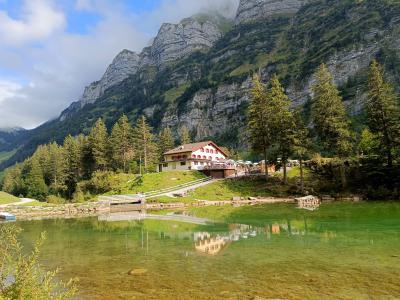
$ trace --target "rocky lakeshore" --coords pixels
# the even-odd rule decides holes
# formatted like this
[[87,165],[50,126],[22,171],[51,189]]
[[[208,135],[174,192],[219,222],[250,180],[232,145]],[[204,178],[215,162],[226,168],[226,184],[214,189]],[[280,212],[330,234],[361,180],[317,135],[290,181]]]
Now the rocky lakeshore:
[[[69,204],[49,206],[15,206],[4,208],[0,208],[0,211],[6,211],[16,216],[18,220],[31,220],[49,218],[76,218],[96,216],[109,213],[110,211],[110,207],[107,203],[99,201],[100,202],[92,202],[81,204]],[[179,209],[193,207],[216,206],[223,206],[230,205],[234,206],[255,205],[282,203],[295,203],[295,198],[250,198],[252,199],[234,198],[236,199],[225,201],[208,201],[202,200],[192,203],[184,203],[180,202],[168,203],[146,203],[146,210]]]
[[[5,211],[16,216],[18,220],[29,220],[53,218],[77,218],[97,216],[110,213],[110,207],[109,203],[102,201],[79,204],[68,204],[49,206],[10,206],[6,208],[0,208],[0,212]],[[145,204],[146,210],[157,210],[184,209],[192,207],[221,206],[232,206],[236,207],[272,204],[282,203],[295,204],[299,202],[294,197],[280,198],[271,197],[265,198],[261,198],[251,197],[247,198],[239,197],[235,197],[231,200],[221,201],[197,200],[196,202],[188,203],[179,202],[163,203],[149,203]],[[336,198],[328,195],[320,198],[322,202],[359,202],[363,200],[359,197],[349,197],[345,198],[341,197]]]
[[69,204],[49,206],[12,206],[5,208],[1,208],[0,211],[6,211],[16,216],[18,220],[30,220],[50,218],[75,218],[95,216],[106,212],[110,208],[99,202],[89,202],[91,203],[79,204]]

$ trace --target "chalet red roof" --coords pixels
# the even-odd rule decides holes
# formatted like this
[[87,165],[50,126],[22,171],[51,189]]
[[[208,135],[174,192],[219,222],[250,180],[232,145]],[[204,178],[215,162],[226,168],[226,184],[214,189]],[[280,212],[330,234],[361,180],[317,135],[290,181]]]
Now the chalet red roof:
[[214,142],[210,141],[206,141],[204,142],[194,143],[182,145],[175,148],[163,154],[166,155],[177,154],[182,153],[193,152],[198,150],[206,146],[211,145],[213,146],[226,156],[227,156],[225,152],[218,147]]

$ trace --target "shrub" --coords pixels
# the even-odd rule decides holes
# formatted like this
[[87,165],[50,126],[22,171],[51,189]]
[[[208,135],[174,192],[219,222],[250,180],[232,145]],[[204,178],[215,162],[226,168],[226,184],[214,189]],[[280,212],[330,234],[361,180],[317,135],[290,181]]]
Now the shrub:
[[47,203],[54,204],[63,204],[65,203],[65,199],[61,197],[53,195],[49,195],[48,197],[47,195],[46,201]]

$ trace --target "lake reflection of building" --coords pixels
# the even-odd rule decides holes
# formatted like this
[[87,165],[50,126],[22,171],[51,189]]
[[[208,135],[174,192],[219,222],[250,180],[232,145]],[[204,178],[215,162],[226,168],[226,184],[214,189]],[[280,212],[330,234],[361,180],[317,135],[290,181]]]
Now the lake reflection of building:
[[231,224],[229,227],[230,231],[225,234],[213,234],[206,232],[196,232],[194,235],[195,247],[196,251],[209,255],[217,255],[228,246],[231,242],[235,242],[241,239],[247,239],[250,237],[255,237],[262,228],[253,228],[252,226],[240,224]]
[[202,233],[195,233],[195,247],[196,251],[210,255],[216,255],[220,252],[227,246],[230,241],[227,237],[221,236],[219,235],[215,236],[211,236],[210,233],[204,232]]

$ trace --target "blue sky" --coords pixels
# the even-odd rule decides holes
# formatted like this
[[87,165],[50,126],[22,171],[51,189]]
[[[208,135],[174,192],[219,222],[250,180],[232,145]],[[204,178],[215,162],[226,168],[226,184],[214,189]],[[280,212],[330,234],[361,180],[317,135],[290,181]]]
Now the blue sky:
[[239,0],[32,0],[0,0],[0,128],[17,126],[32,128],[50,119],[57,117],[71,102],[79,100],[85,86],[100,78],[111,61],[123,48],[139,52],[155,35],[163,22],[176,22],[195,13],[207,11],[217,11],[228,16],[233,16]]

